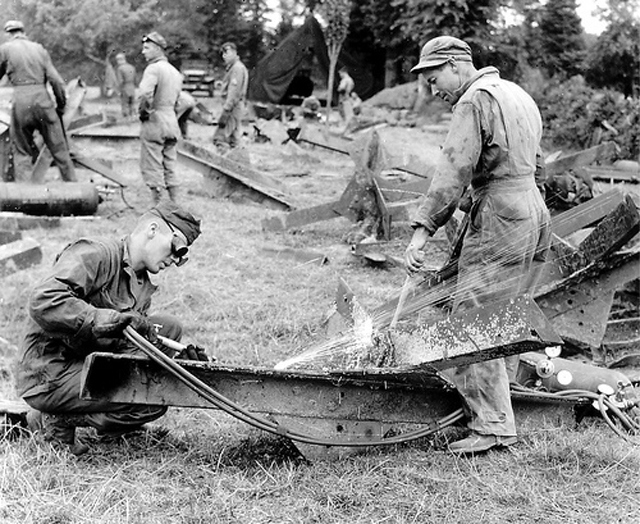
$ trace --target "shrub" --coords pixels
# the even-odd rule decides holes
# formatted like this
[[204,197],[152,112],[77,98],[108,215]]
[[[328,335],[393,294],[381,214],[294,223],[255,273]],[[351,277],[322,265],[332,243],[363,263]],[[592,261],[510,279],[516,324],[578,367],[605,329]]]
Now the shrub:
[[618,157],[625,159],[637,159],[640,152],[640,99],[626,98],[619,92],[612,90],[599,90],[588,86],[582,76],[575,76],[565,81],[554,79],[549,80],[542,86],[537,82],[528,88],[539,107],[543,118],[545,142],[557,147],[565,147],[575,149],[585,149],[607,140],[613,140],[619,147]]

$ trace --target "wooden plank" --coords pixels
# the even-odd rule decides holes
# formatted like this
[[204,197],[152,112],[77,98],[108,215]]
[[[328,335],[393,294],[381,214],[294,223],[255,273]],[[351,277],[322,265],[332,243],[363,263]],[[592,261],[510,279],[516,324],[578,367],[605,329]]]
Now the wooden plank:
[[38,264],[42,261],[42,251],[40,245],[36,240],[29,238],[25,238],[4,245],[0,245],[0,278],[20,270],[28,268]]
[[615,152],[615,144],[612,142],[606,142],[582,151],[560,157],[546,164],[546,176],[551,177],[555,175],[560,174],[570,169],[586,166],[595,162],[605,160],[609,160]]

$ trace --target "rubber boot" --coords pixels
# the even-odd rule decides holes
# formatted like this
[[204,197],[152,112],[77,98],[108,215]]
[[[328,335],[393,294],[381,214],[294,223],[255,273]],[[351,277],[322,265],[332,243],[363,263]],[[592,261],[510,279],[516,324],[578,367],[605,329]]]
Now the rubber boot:
[[84,454],[89,450],[88,446],[77,439],[75,434],[77,426],[87,426],[85,415],[69,414],[64,414],[42,413],[42,425],[45,440],[68,446],[69,451],[76,456]]

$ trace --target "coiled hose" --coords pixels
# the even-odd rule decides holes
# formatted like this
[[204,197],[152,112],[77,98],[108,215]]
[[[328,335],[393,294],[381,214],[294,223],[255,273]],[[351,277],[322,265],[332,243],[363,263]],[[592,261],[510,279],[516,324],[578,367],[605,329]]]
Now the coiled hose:
[[289,429],[258,415],[252,413],[216,391],[207,384],[182,367],[179,363],[166,355],[128,325],[124,331],[124,336],[153,361],[172,374],[184,384],[214,406],[239,419],[259,429],[303,443],[324,446],[359,447],[365,447],[398,444],[414,440],[431,435],[461,420],[464,416],[462,408],[458,409],[439,420],[432,423],[427,427],[400,435],[389,437],[385,437],[375,440],[357,441],[321,438]]
[[585,398],[594,401],[594,405],[597,409],[607,424],[615,433],[626,441],[635,446],[640,446],[640,440],[635,439],[620,429],[620,425],[628,432],[634,435],[640,434],[640,423],[632,418],[610,400],[605,394],[592,392],[587,390],[575,389],[564,390],[552,393],[538,390],[533,390],[519,385],[511,384],[512,390],[524,392],[545,398],[556,399],[560,397],[578,401]]

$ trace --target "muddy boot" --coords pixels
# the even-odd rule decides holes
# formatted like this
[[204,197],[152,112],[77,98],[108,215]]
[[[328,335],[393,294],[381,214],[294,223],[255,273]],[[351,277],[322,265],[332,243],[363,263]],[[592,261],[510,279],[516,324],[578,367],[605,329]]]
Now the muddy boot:
[[45,440],[68,446],[69,451],[76,456],[81,455],[89,450],[89,447],[76,438],[75,433],[76,427],[87,425],[84,415],[70,414],[64,414],[42,413],[42,427]]
[[179,186],[168,186],[167,189],[170,200],[176,204],[179,204],[179,199],[180,195]]

